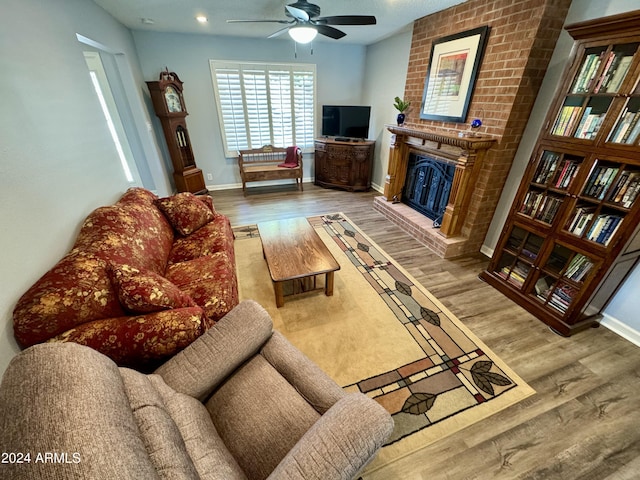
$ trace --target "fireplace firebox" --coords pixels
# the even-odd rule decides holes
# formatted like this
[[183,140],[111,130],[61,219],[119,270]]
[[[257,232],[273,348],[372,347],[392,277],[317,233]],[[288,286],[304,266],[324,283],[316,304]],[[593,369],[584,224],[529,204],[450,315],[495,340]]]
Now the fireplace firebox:
[[448,202],[455,171],[455,164],[444,162],[435,158],[411,153],[408,160],[406,181],[401,200],[415,210],[423,214],[434,221],[434,227],[438,228],[442,222],[442,217]]

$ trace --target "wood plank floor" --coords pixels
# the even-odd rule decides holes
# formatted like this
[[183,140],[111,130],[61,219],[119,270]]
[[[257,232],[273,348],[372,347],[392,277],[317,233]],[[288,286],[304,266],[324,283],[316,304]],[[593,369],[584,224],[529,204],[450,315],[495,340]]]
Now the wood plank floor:
[[378,193],[352,193],[320,188],[306,183],[302,193],[293,187],[251,187],[246,199],[239,190],[211,191],[216,208],[230,217],[233,226],[251,224],[259,221],[336,212],[343,212],[428,289],[526,381],[536,390],[536,394],[517,404],[456,434],[451,435],[368,476],[366,480],[503,479],[622,480],[640,479],[640,348],[604,328],[590,329],[567,339],[556,335],[526,311],[477,278],[489,261],[481,254],[450,260],[439,258],[372,208],[372,200]]

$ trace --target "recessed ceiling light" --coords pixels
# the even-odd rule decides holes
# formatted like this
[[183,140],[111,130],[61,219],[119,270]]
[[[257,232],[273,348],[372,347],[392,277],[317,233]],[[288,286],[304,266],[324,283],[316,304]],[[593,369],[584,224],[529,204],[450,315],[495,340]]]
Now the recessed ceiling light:
[[148,25],[153,25],[155,23],[153,19],[149,18],[141,18],[141,23]]
[[196,20],[200,23],[206,23],[208,22],[208,18],[206,16],[202,15],[198,15],[197,17],[196,15]]

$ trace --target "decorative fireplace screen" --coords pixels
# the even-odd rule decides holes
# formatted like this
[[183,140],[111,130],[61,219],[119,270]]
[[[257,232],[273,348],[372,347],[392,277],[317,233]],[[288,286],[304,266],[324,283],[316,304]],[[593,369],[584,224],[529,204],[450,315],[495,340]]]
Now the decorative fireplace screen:
[[434,220],[434,227],[439,227],[442,220],[442,216],[447,205],[455,171],[455,165],[427,156],[410,153],[406,179],[401,200],[415,210]]

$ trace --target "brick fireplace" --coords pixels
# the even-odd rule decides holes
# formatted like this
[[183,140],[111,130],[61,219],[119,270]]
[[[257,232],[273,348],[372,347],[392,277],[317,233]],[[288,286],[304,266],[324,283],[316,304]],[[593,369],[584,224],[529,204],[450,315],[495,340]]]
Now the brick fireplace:
[[[389,218],[444,258],[454,257],[467,253],[468,232],[474,228],[473,219],[466,216],[473,195],[483,193],[477,191],[477,180],[486,151],[495,144],[495,140],[489,136],[454,136],[389,125],[387,129],[393,134],[390,150],[388,172],[385,181],[384,196],[374,198],[374,208]],[[401,202],[410,155],[425,156],[453,167],[453,178],[439,228],[434,227],[433,219]]]
[[[384,195],[375,199],[374,206],[442,257],[448,258],[478,252],[483,243],[519,145],[569,7],[571,0],[469,0],[458,5],[417,20],[414,25],[403,99],[412,102],[403,127],[387,126],[392,137]],[[486,137],[458,137],[468,129],[468,123],[456,123],[419,119],[421,104],[433,40],[476,28],[489,25],[490,30],[468,112],[467,122],[479,117],[484,123],[480,130]],[[432,220],[402,203],[394,203],[393,197],[401,199],[409,150],[427,154],[456,165],[454,181],[441,228],[434,229]]]

